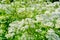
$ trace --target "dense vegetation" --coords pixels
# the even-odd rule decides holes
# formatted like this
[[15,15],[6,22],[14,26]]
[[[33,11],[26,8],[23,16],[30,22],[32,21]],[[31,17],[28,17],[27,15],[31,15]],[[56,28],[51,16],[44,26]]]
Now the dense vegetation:
[[44,0],[12,0],[14,1],[10,0],[0,0],[0,40],[60,40],[60,2],[59,1],[55,2],[56,0],[55,1],[51,0],[53,1],[49,0],[50,1]]

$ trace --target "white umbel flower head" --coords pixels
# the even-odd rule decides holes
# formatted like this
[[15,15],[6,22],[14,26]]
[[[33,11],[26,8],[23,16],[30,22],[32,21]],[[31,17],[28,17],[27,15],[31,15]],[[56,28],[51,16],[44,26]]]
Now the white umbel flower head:
[[60,8],[58,8],[54,11],[56,12],[60,12]]
[[36,18],[37,21],[40,22],[44,20],[44,18],[39,15],[37,15]]
[[14,33],[10,33],[5,35],[6,38],[10,38],[14,36],[15,34]]
[[48,30],[46,37],[47,38],[49,39],[47,40],[60,40],[60,38],[55,32],[53,29],[49,29],[51,30]]
[[53,25],[53,23],[51,22],[42,23],[45,25],[43,26],[48,26],[52,27]]
[[60,19],[57,19],[56,22],[56,28],[60,28]]
[[25,8],[18,8],[17,11],[19,13],[23,12],[24,10],[25,12]]
[[54,33],[54,31],[55,30],[52,29],[48,30],[48,33]]

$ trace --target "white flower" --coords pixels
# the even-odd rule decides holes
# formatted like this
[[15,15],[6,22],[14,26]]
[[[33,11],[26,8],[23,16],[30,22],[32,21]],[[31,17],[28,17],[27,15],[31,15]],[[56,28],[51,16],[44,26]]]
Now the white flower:
[[25,12],[25,8],[18,8],[17,11],[19,13],[23,12],[24,10]]
[[56,5],[60,5],[60,2],[55,2],[52,4]]
[[30,18],[26,18],[25,21],[25,25],[26,23],[29,24],[33,24],[35,20],[34,20]]
[[48,33],[54,33],[54,31],[55,30],[52,29],[48,30]]
[[60,12],[60,8],[58,8],[54,11],[56,12]]
[[56,28],[60,28],[60,19],[57,19],[56,22]]
[[48,30],[48,31],[46,35],[46,38],[48,38],[48,40],[60,40],[60,37],[55,33],[53,29],[52,29]]
[[51,20],[55,20],[53,19],[58,18],[60,17],[60,12],[53,12],[50,17]]
[[35,28],[35,25],[33,24],[30,25],[31,28]]
[[25,27],[20,28],[21,31],[25,31],[26,30]]
[[19,28],[24,25],[25,21],[24,23],[24,19],[21,20],[23,21],[19,21],[17,25],[18,25]]
[[27,7],[26,10],[28,11],[32,11],[36,8],[32,7]]
[[16,26],[16,23],[17,25],[19,21],[15,21],[11,23],[8,25],[13,27],[14,26]]
[[44,20],[44,18],[39,15],[37,15],[36,18],[37,21],[40,22]]
[[5,35],[6,38],[10,38],[14,36],[15,34],[14,33],[10,33]]
[[26,40],[27,39],[26,36],[28,36],[26,32],[21,36],[21,40]]
[[25,18],[27,19],[23,19],[20,21],[15,21],[9,24],[10,27],[8,29],[8,33],[15,32],[15,28],[18,32],[18,30],[24,31],[30,27],[33,28],[35,27],[34,22],[36,21],[30,18]]
[[50,11],[47,11],[46,10],[45,15],[50,16],[51,14],[51,12]]
[[49,14],[51,12],[49,11],[44,12]]
[[22,34],[24,35],[22,35],[20,40],[33,40],[34,39],[32,35],[30,35],[26,32],[24,33]]
[[8,29],[8,33],[10,33],[14,32],[14,27],[9,27]]
[[48,5],[45,6],[49,7],[53,7],[56,6],[52,3]]
[[28,29],[29,25],[25,25],[24,28],[27,29]]
[[42,23],[45,25],[43,26],[48,26],[53,27],[53,23],[51,22]]
[[2,4],[0,4],[0,8],[2,8]]

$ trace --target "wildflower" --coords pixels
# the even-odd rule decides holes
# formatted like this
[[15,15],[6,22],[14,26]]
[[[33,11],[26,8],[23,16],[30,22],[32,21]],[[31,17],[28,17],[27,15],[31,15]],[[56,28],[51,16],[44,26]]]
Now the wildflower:
[[5,35],[6,38],[10,38],[14,36],[15,34],[14,33],[10,33]]
[[34,20],[30,18],[26,18],[25,21],[27,24],[33,24],[34,22]]
[[56,22],[56,28],[60,28],[60,19],[57,19]]
[[25,25],[24,28],[27,29],[28,29],[29,25]]
[[20,29],[21,31],[25,31],[26,30],[25,27],[21,27]]
[[46,11],[45,13],[47,16],[51,15],[50,11]]
[[20,40],[33,40],[34,39],[32,35],[30,35],[26,32],[24,33],[22,34],[24,35],[22,35]]
[[27,7],[26,10],[29,11],[31,10],[32,11],[36,8],[33,7]]
[[39,15],[37,15],[36,18],[37,21],[40,22],[44,20],[44,18]]
[[60,8],[58,8],[54,11],[56,12],[60,12]]
[[50,17],[51,21],[52,20],[56,19],[60,17],[60,12],[53,12]]
[[10,33],[14,32],[14,27],[9,27],[8,29],[8,33]]
[[60,40],[59,36],[55,33],[53,29],[52,29],[48,30],[48,31],[46,35],[46,38],[48,38],[48,40]]
[[56,6],[52,3],[48,5],[45,6],[49,7],[53,7]]
[[54,33],[54,31],[55,30],[52,29],[48,30],[48,33]]
[[26,33],[24,33],[21,38],[21,40],[26,40]]
[[51,22],[42,23],[45,25],[43,26],[48,26],[53,27],[53,23]]
[[24,10],[25,12],[25,8],[18,8],[17,11],[19,13],[23,12]]

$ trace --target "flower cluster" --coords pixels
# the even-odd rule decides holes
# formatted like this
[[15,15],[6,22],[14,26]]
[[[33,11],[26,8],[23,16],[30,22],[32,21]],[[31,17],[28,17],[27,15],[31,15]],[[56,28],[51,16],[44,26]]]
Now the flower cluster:
[[[60,20],[60,12],[59,11],[60,11],[60,9],[59,9],[59,2],[54,2],[54,3],[45,6],[45,7],[42,5],[43,6],[41,9],[39,9],[39,7],[41,7],[41,6],[38,6],[38,10],[41,10],[39,12],[41,12],[41,14],[39,14],[35,16],[35,19],[34,18],[25,18],[25,19],[23,19],[21,21],[15,21],[9,24],[10,27],[8,27],[8,33],[5,36],[8,39],[8,38],[13,38],[15,36],[19,34],[21,34],[21,36],[18,36],[18,40],[34,40],[35,39],[34,36],[38,37],[38,34],[40,35],[41,34],[42,37],[42,34],[41,33],[45,34],[46,31],[48,31],[46,35],[46,38],[48,38],[48,40],[59,40],[60,39],[59,36],[57,34],[55,34],[55,31],[53,29],[51,29],[50,30],[45,27],[48,27],[48,28],[60,28],[60,21],[59,21]],[[22,8],[20,9],[19,8],[17,9],[18,10],[18,12],[22,12],[23,11],[26,10],[25,8]],[[31,11],[31,10],[36,10],[34,8],[36,8],[35,6],[34,8],[31,9],[29,9]],[[46,30],[45,31],[43,31],[44,29],[41,28],[46,28]],[[28,11],[28,8],[27,8],[27,11]],[[34,35],[34,32],[36,32]],[[39,25],[38,23],[40,23]],[[32,32],[32,30],[34,31]],[[37,35],[36,33],[38,33]],[[41,26],[44,26],[44,27]],[[57,38],[57,39],[54,39]],[[42,14],[42,13],[44,13]],[[19,10],[18,9],[19,9]],[[31,32],[31,33],[30,32]],[[30,34],[29,33],[30,33]],[[33,34],[33,35],[32,34]],[[36,34],[36,35],[35,35]],[[40,36],[39,37],[40,37]]]
[[47,38],[49,39],[47,40],[60,40],[59,36],[56,34],[55,33],[53,29],[49,29],[51,30],[48,30],[46,37]]
[[9,1],[5,1],[7,0],[3,1],[2,1],[0,5],[0,39],[3,40],[48,40],[46,39],[51,40],[60,40],[60,2],[53,2],[55,3],[48,2],[44,2],[47,0],[21,0],[17,1],[19,0],[14,0],[14,2],[9,3]]

